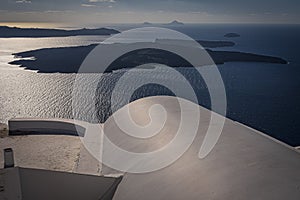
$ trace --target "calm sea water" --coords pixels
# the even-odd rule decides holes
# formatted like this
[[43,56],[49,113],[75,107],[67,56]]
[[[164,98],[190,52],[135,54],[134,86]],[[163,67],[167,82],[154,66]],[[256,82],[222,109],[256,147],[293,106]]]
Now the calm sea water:
[[[300,58],[298,48],[300,44],[300,26],[257,25],[186,25],[181,27],[171,27],[174,29],[184,33],[196,39],[219,40],[230,40],[236,43],[235,47],[217,48],[224,50],[231,50],[264,54],[282,57],[289,61],[288,65],[253,63],[228,63],[218,66],[226,88],[228,107],[227,116],[232,119],[264,132],[293,146],[300,146],[300,77]],[[105,37],[67,37],[65,38],[22,38],[0,39],[0,86],[1,90],[0,101],[0,121],[6,123],[11,117],[55,117],[70,118],[74,117],[89,121],[89,116],[72,116],[71,100],[72,86],[76,74],[41,74],[6,64],[13,59],[11,53],[34,49],[64,46],[75,46],[101,42]],[[205,87],[197,77],[193,77],[194,73],[193,69],[179,69],[179,71],[192,79],[200,100],[200,104],[209,107],[209,101],[206,97]],[[143,88],[135,93],[132,100],[151,95],[168,94],[173,94],[166,89],[155,85],[147,88]],[[123,72],[106,74],[99,92],[107,93],[111,85]],[[105,105],[106,100],[102,98],[98,115],[99,122],[104,122],[109,115],[109,109]],[[136,76],[141,78],[150,74],[157,80],[165,77],[160,74],[154,75],[148,70],[136,70]],[[223,35],[229,32],[238,32],[242,37],[225,39]],[[119,26],[118,29],[125,30],[135,26]],[[120,92],[120,107],[127,102],[122,102],[122,92]],[[130,84],[124,87],[123,93],[130,88]]]

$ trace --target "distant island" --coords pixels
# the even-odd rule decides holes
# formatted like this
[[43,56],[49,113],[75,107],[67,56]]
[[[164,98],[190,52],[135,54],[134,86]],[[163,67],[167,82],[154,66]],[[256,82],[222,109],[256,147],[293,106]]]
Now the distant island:
[[149,26],[150,25],[154,25],[152,23],[148,22],[144,22],[143,25]]
[[110,35],[119,33],[119,31],[112,29],[105,28],[91,29],[86,29],[86,28],[74,30],[53,29],[30,28],[20,28],[16,27],[0,26],[0,37],[4,38],[17,37],[62,37],[73,36],[94,35]]
[[[169,23],[160,24],[156,24],[156,25],[160,25],[173,26],[181,26],[185,24],[176,20],[175,20]],[[145,22],[141,24],[145,26],[150,26],[154,24],[149,22]]]
[[229,38],[240,37],[240,35],[236,33],[228,33],[223,36]]
[[176,20],[175,20],[171,22],[164,25],[170,25],[175,26],[179,25],[183,25],[185,24]]
[[231,47],[235,45],[235,43],[230,41],[213,41],[201,40],[197,40],[197,41],[202,47],[209,48],[227,47]]
[[[29,51],[13,54],[17,57],[26,58],[34,56],[35,60],[22,59],[11,62],[9,64],[19,65],[24,68],[44,73],[53,73],[57,72],[64,73],[77,73],[82,63],[86,57],[98,44],[94,44],[86,46],[71,47],[49,48]],[[133,51],[123,55],[116,60],[109,66],[107,68],[105,72],[111,72],[115,70],[126,68],[131,68],[148,63],[158,63],[167,65],[171,67],[192,67],[191,64],[181,57],[173,53],[164,50],[156,49],[138,49],[140,50]],[[277,57],[249,53],[229,51],[214,51],[207,48],[206,50],[216,64],[222,64],[226,62],[259,62],[270,63],[287,64],[287,61],[281,58]],[[85,73],[90,73],[90,71],[86,71]],[[105,44],[108,45],[115,45],[113,44]]]
[[156,43],[165,44],[172,44],[186,46],[193,46],[197,44],[198,42],[202,47],[206,48],[210,48],[227,47],[231,47],[235,45],[235,43],[231,41],[207,40],[196,40],[197,43],[194,43],[194,41],[187,40],[173,39],[156,39],[155,41]]

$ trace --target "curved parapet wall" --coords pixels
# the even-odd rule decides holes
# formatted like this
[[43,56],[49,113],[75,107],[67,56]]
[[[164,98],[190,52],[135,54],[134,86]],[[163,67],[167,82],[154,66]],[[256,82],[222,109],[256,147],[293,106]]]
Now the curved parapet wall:
[[9,135],[22,135],[43,134],[66,135],[70,135],[79,136],[83,137],[85,133],[86,128],[85,127],[85,122],[75,120],[61,119],[45,119],[23,118],[14,118],[16,119],[11,119],[8,121],[9,131]]

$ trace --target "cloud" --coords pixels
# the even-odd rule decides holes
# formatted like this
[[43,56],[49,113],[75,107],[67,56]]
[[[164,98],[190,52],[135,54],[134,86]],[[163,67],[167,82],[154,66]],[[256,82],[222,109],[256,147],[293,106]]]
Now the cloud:
[[113,3],[117,2],[114,0],[89,0],[90,3],[95,3],[102,2],[100,3],[106,2]]
[[29,0],[17,0],[16,3],[33,3]]
[[97,5],[87,4],[81,4],[82,7],[95,7]]

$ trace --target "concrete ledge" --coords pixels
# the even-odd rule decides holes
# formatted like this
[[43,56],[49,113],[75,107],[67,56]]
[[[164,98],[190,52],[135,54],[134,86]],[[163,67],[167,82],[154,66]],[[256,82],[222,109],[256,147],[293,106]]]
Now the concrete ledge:
[[79,136],[83,137],[85,133],[86,128],[85,127],[85,122],[77,121],[78,120],[58,119],[45,119],[25,118],[17,118],[13,119],[10,119],[8,122],[9,131],[9,135],[34,135],[32,134],[40,135],[44,134],[65,135],[70,135]]
[[22,135],[20,136],[11,136],[3,138],[0,138],[0,168],[3,168],[4,164],[4,160],[3,149],[8,148],[12,148],[14,152],[15,167],[16,166],[28,168],[33,168],[49,170],[69,172],[74,172],[75,164],[76,166],[79,158],[80,150],[82,144],[81,137],[72,136],[68,135]]
[[54,171],[37,169],[25,168],[16,167],[16,168],[0,169],[0,185],[3,188],[0,192],[0,199],[19,200],[19,199],[28,200],[54,200],[52,199],[61,200],[84,200],[82,199],[91,200],[95,200],[99,199],[104,200],[112,199],[117,188],[123,177],[113,177],[95,176]]

